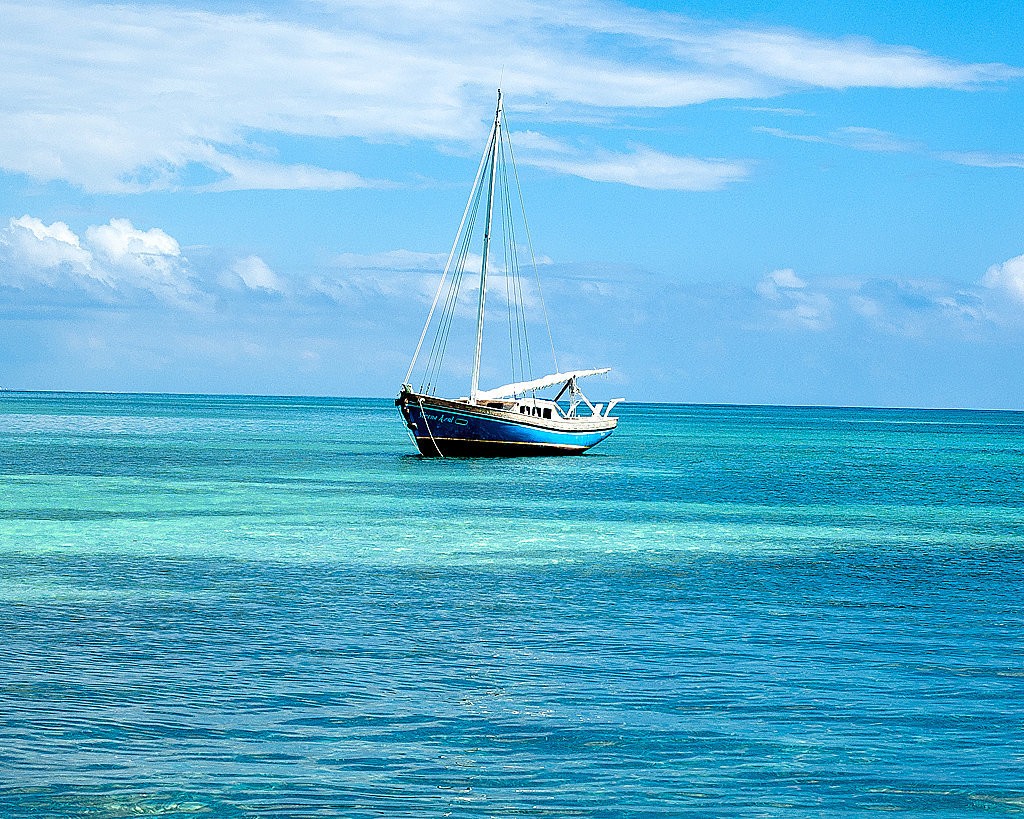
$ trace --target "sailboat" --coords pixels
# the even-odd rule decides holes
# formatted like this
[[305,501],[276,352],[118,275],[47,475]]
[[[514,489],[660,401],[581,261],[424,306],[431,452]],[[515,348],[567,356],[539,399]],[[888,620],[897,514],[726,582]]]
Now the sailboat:
[[[419,453],[427,457],[539,456],[581,454],[610,436],[619,420],[610,413],[622,399],[594,404],[585,396],[578,384],[582,379],[609,372],[609,367],[559,371],[542,296],[540,300],[555,372],[534,378],[517,245],[512,193],[519,185],[499,88],[494,121],[458,231],[396,403]],[[448,340],[460,303],[459,294],[474,238],[482,204],[482,250],[480,256],[475,335],[468,396],[449,398],[436,395]],[[480,389],[480,380],[489,266],[492,262],[492,231],[496,206],[501,218],[506,310],[513,382],[489,389]],[[412,386],[413,374],[431,326],[435,331],[417,389]],[[555,390],[552,397],[537,395],[546,390]],[[440,302],[443,306],[437,320],[433,321]],[[534,274],[537,267],[529,244]]]

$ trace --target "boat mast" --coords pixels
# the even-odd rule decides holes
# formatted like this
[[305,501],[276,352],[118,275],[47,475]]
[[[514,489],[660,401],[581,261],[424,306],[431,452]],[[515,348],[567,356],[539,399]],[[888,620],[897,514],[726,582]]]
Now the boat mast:
[[497,98],[497,105],[495,119],[492,131],[490,165],[488,188],[486,225],[483,240],[482,259],[477,322],[476,342],[471,381],[470,398],[471,404],[477,402],[481,358],[486,290],[486,281],[489,247],[491,235],[496,166],[501,136],[502,95],[499,87]]

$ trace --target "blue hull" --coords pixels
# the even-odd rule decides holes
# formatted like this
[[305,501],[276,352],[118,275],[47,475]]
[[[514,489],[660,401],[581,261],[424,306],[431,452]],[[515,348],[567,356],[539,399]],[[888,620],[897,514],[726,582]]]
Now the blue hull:
[[484,457],[558,455],[581,454],[609,436],[615,427],[615,419],[608,419],[608,423],[601,429],[572,430],[556,429],[537,418],[520,420],[502,412],[469,406],[455,402],[403,392],[396,401],[421,453],[429,457]]

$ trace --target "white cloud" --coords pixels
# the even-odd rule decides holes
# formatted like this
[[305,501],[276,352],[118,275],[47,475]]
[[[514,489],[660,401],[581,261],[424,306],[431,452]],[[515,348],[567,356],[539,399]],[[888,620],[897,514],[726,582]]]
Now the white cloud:
[[0,254],[4,263],[0,266],[0,282],[17,286],[35,283],[58,289],[69,287],[84,289],[103,298],[129,295],[134,292],[147,292],[168,303],[180,306],[193,305],[199,295],[190,282],[191,274],[177,241],[160,229],[139,230],[127,219],[112,219],[107,225],[91,226],[86,230],[84,243],[63,221],[47,225],[40,219],[26,215],[9,221],[8,227],[0,235]]
[[804,142],[835,145],[861,151],[887,153],[928,153],[920,143],[902,139],[888,132],[878,129],[856,126],[849,126],[833,130],[826,135],[798,134],[774,127],[757,126],[753,131],[784,139]]
[[261,290],[273,293],[284,293],[286,289],[285,282],[259,257],[255,255],[236,260],[230,270],[234,280],[239,281],[247,288],[251,290]]
[[855,313],[869,322],[874,329],[907,338],[924,338],[955,334],[974,336],[988,327],[995,327],[999,317],[986,302],[983,292],[975,286],[963,286],[946,280],[923,278],[871,279],[855,283],[847,301]]
[[609,182],[650,189],[704,191],[721,189],[730,183],[744,180],[750,173],[749,163],[716,159],[707,159],[671,155],[643,146],[634,146],[629,152],[615,152],[576,147],[534,131],[522,131],[512,135],[519,163],[599,182]]
[[966,166],[998,169],[1007,168],[1024,168],[1024,154],[997,154],[975,151],[934,151],[921,142],[904,139],[886,131],[867,127],[849,126],[833,130],[826,135],[804,134],[793,133],[776,127],[756,126],[753,131],[783,139],[810,143],[827,144],[861,151],[883,153],[906,153],[927,157],[934,160]]
[[0,277],[6,272],[7,283],[16,284],[26,281],[36,281],[49,285],[62,275],[99,279],[103,277],[94,275],[90,253],[81,247],[79,237],[72,232],[66,223],[57,221],[48,226],[35,217],[25,215],[19,218],[10,220],[7,229],[0,236],[0,248],[7,263],[0,270]]
[[223,179],[200,186],[203,190],[218,192],[237,190],[337,190],[376,187],[386,187],[387,183],[366,179],[354,173],[320,168],[307,165],[290,165],[244,159],[231,156],[220,151],[210,151],[206,163],[208,167],[223,172]]
[[764,297],[776,301],[781,295],[793,290],[801,290],[806,288],[806,282],[798,276],[789,268],[775,270],[763,277],[756,287],[757,292]]
[[1024,302],[1024,254],[1010,259],[1002,263],[991,266],[982,277],[982,284],[989,288],[1005,290],[1016,300]]
[[833,132],[832,137],[838,143],[856,150],[885,153],[903,153],[918,152],[922,150],[922,146],[918,143],[901,139],[890,133],[879,129],[853,126],[848,126]]
[[143,231],[136,229],[128,219],[113,218],[108,225],[92,226],[87,229],[86,236],[91,246],[98,252],[117,265],[133,266],[139,264],[145,265],[148,259],[162,260],[167,258],[180,256],[180,247],[176,240],[158,228]]
[[1003,154],[974,151],[969,152],[944,152],[936,154],[937,158],[957,164],[973,167],[978,167],[998,169],[1005,168],[1024,168],[1024,154]]
[[337,268],[362,271],[373,270],[412,272],[420,272],[433,274],[440,273],[444,266],[447,257],[439,253],[428,253],[401,249],[371,254],[342,253],[334,259]]
[[[334,260],[333,269],[312,277],[309,282],[310,289],[342,305],[381,299],[393,303],[410,300],[429,305],[434,299],[447,258],[446,254],[395,250],[372,254],[340,253]],[[521,298],[527,310],[539,304],[525,248],[520,248],[520,266],[518,283],[509,275],[501,254],[490,259],[488,267],[488,303],[506,304],[510,299]],[[465,273],[461,280],[458,297],[459,312],[475,315],[477,300],[477,286],[482,260],[478,253],[467,253],[463,261]],[[542,256],[535,259],[538,266],[551,264],[550,258]],[[454,280],[453,271],[449,271],[445,293]]]
[[718,190],[730,183],[744,180],[750,173],[749,163],[716,159],[706,159],[671,155],[640,145],[629,152],[619,153],[607,151],[584,151],[547,138],[527,138],[526,143],[518,153],[520,163],[600,182],[618,183],[647,189],[701,191]]
[[[400,250],[372,254],[343,253],[334,258],[333,269],[312,277],[309,283],[311,289],[340,304],[363,302],[369,299],[413,299],[427,304],[433,299],[447,256],[442,254]],[[479,258],[470,255],[466,265],[479,264]]]
[[772,304],[775,315],[785,323],[812,330],[824,330],[830,325],[832,304],[831,299],[824,293],[811,290],[806,281],[801,278],[790,268],[776,270],[766,274],[756,286],[756,290],[761,297]]
[[[0,2],[5,44],[0,56],[0,168],[45,180],[63,179],[90,191],[124,192],[191,187],[219,190],[258,188],[337,189],[382,184],[347,170],[314,167],[268,156],[257,144],[261,134],[392,141],[479,142],[487,123],[481,113],[501,75],[523,109],[544,107],[555,117],[588,120],[598,112],[610,118],[642,108],[665,108],[722,99],[764,99],[794,88],[880,88],[969,87],[1019,76],[1021,72],[1003,65],[958,63],[911,49],[849,39],[835,40],[775,29],[726,27],[612,3],[557,3],[550,0],[517,0],[498,7],[466,0],[393,2],[382,15],[379,4],[356,0],[323,3],[308,23],[302,20],[309,6],[281,4],[257,14],[187,10],[168,4],[139,7],[67,0]],[[668,156],[640,148],[634,154],[607,154],[590,166],[578,160],[547,163],[552,170],[648,186],[660,176],[668,187],[710,189],[743,174],[741,164]]]
[[765,134],[779,138],[810,143],[821,143],[825,144],[831,142],[828,138],[823,136],[817,135],[795,134],[776,127],[758,126],[753,128],[754,132]]
[[619,154],[603,152],[589,159],[538,159],[526,160],[531,164],[599,182],[614,182],[648,189],[702,191],[717,190],[729,183],[742,180],[749,175],[748,163],[674,156],[662,153],[649,148],[640,148],[633,152]]
[[730,63],[781,81],[832,89],[860,87],[907,88],[963,87],[1020,76],[1020,70],[997,64],[965,64],[931,56],[912,48],[879,45],[864,39],[849,38],[834,40],[815,37],[796,32],[747,28],[724,31],[711,36],[704,47],[710,59],[724,60]]
[[760,113],[767,113],[790,117],[809,117],[814,115],[812,113],[803,109],[771,106],[735,106],[735,110],[739,110]]

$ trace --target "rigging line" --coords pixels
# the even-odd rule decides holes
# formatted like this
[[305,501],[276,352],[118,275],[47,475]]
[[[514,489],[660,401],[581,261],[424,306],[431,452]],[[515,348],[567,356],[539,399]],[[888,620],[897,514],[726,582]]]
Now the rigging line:
[[462,276],[462,270],[459,262],[455,268],[437,326],[431,344],[424,375],[424,379],[428,389],[435,379],[440,362],[446,331],[446,325],[453,292],[458,293]]
[[[505,289],[508,301],[509,339],[509,361],[512,366],[512,382],[525,380],[525,372],[522,366],[522,331],[518,317],[522,309],[521,300],[516,294],[515,279],[518,263],[515,244],[515,227],[509,195],[508,164],[505,160],[505,144],[502,148],[502,222],[504,227],[505,253]],[[519,364],[518,377],[516,373],[516,365],[517,351]]]
[[485,305],[487,289],[487,275],[492,229],[495,186],[495,173],[501,139],[502,119],[502,95],[499,87],[497,95],[497,104],[490,146],[489,168],[481,260],[480,282],[478,296],[475,345],[470,381],[469,402],[475,405],[478,399],[484,324],[485,320]]
[[[503,240],[504,272],[509,342],[509,359],[511,371],[511,379],[513,383],[521,379],[517,376],[516,365],[516,347],[518,324],[518,306],[515,302],[515,294],[514,285],[511,280],[515,263],[515,255],[514,244],[509,240],[514,231],[514,226],[510,218],[508,194],[507,169],[504,152],[504,145],[502,145],[501,160],[501,175]],[[518,374],[522,375],[521,366]]]
[[[532,378],[533,374],[529,351],[529,344],[528,325],[526,317],[526,308],[522,285],[520,267],[518,258],[513,200],[510,194],[509,180],[506,174],[505,180],[506,212],[509,228],[509,246],[511,251],[512,263],[510,271],[516,308],[515,315],[518,347],[519,369],[525,381],[528,375]],[[524,349],[526,354],[524,361]]]
[[[462,230],[473,198],[471,194],[463,215],[461,222],[451,249],[436,293],[433,302],[417,344],[413,357],[403,383],[408,383],[432,319],[433,314],[441,294],[444,283]],[[477,185],[482,175],[486,162],[488,151],[485,151],[478,168],[474,182],[474,189]],[[494,128],[492,125],[492,140]]]
[[427,375],[428,382],[433,383],[439,375],[443,359],[465,272],[466,259],[472,239],[479,208],[481,184],[479,185],[475,197],[471,194],[472,211],[463,236],[455,272],[435,335],[432,345]]
[[513,278],[515,259],[510,237],[514,228],[509,219],[508,196],[507,168],[503,143],[501,155],[502,163],[500,183],[502,195],[501,219],[503,228],[503,249],[505,264],[505,281],[507,297],[507,309],[509,340],[509,357],[512,374],[512,382],[517,382],[516,367],[516,357],[517,327],[514,316],[518,316],[518,309],[515,303],[515,295]]
[[[522,347],[520,352],[521,358],[525,353],[525,363],[522,368],[529,371],[532,377],[534,374],[534,369],[532,361],[532,349],[529,336],[527,329],[529,324],[527,314],[526,300],[524,295],[525,291],[521,267],[517,267],[516,274],[516,285],[518,290],[519,296],[518,302],[520,310],[523,329],[523,338]],[[522,209],[524,226],[526,218],[525,213],[525,209]]]
[[506,123],[505,139],[508,144],[509,153],[512,159],[512,166],[523,216],[523,222],[531,258],[531,262],[538,289],[538,294],[540,299],[552,355],[555,372],[559,371],[548,314],[542,288],[531,236],[529,230],[522,190],[514,157],[514,153],[509,135],[509,129]]
[[524,371],[529,372],[531,378],[535,377],[534,367],[532,361],[532,351],[528,329],[528,319],[526,299],[524,293],[524,285],[521,267],[517,260],[516,277],[516,286],[519,294],[518,301],[522,326],[522,333],[523,339],[521,351],[521,357],[525,351],[525,360]]
[[[462,250],[459,255],[433,339],[426,369],[425,376],[429,384],[433,384],[440,372],[453,316],[461,289],[465,271],[465,257],[464,241]],[[472,229],[473,217],[470,221],[470,230]]]
[[[516,338],[517,346],[513,353],[513,361],[518,352],[519,369],[525,381],[527,372],[533,376],[529,345],[528,326],[517,250],[515,210],[510,192],[509,177],[507,171],[508,162],[506,161],[502,178],[504,198],[503,220],[506,226],[506,250],[511,260],[507,274],[512,280],[512,289],[515,306]],[[502,144],[502,158],[506,145]],[[524,349],[526,354],[524,361]]]
[[438,375],[443,358],[450,322],[452,299],[456,298],[461,286],[463,271],[461,267],[457,267],[450,286],[430,351],[425,374],[425,378],[428,388],[433,385]]
[[435,357],[432,380],[437,379],[440,375],[443,360],[450,334],[458,308],[458,304],[466,271],[466,264],[472,243],[475,224],[479,210],[480,197],[477,197],[471,222],[464,238],[459,257],[457,271],[457,278],[453,278],[453,284],[446,303],[441,324],[438,331],[436,359]]
[[475,209],[466,235],[470,238],[464,238],[452,280],[435,334],[429,355],[426,376],[428,386],[433,385],[440,374],[440,368],[442,364],[465,272],[465,264],[468,247],[472,234],[472,229],[476,216]]
[[465,272],[466,262],[472,242],[481,199],[483,186],[478,184],[477,189],[471,195],[469,204],[473,205],[468,224],[460,237],[461,243],[454,273],[432,343],[425,374],[425,380],[428,386],[433,383],[439,374],[457,305],[462,282]]

